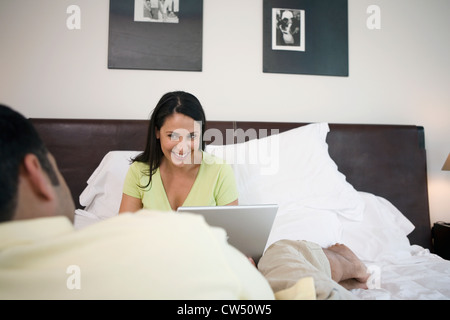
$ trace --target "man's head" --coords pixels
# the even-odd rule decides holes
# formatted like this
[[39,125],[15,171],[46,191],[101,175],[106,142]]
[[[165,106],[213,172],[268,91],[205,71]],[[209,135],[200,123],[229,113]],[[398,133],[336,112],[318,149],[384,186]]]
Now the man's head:
[[64,179],[58,169],[54,159],[45,146],[31,122],[19,113],[4,105],[0,105],[0,222],[49,216],[64,215],[73,220],[75,207],[69,190]]

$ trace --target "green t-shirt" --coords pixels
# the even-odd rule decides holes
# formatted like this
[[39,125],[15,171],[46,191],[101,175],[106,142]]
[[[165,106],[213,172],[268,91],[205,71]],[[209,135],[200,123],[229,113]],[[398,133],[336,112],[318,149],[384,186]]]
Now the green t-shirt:
[[[222,160],[210,154],[203,152],[203,158],[195,181],[183,205],[184,206],[215,206],[226,205],[238,199],[238,193],[235,178],[232,168]],[[144,188],[140,186],[146,186],[148,182],[149,165],[141,162],[133,162],[127,173],[124,184],[123,193],[130,196],[141,199],[144,208],[149,209],[165,211],[172,211],[171,207],[161,179],[159,167],[152,177],[152,182],[148,187]]]

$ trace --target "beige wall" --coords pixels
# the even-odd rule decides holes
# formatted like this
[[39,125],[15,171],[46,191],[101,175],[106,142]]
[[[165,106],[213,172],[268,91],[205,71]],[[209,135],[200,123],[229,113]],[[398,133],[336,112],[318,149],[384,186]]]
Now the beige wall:
[[[450,172],[440,171],[450,149],[450,40],[448,36],[450,4],[449,0],[349,0],[349,34],[350,74],[349,78],[300,75],[268,74],[262,73],[262,0],[204,0],[203,72],[107,70],[109,0],[21,0],[0,0],[0,102],[9,104],[30,117],[105,118],[129,118],[146,119],[159,98],[164,92],[180,89],[192,92],[200,98],[210,120],[262,120],[316,122],[415,124],[425,126],[429,171],[429,181],[432,221],[441,220],[450,221]],[[81,8],[81,30],[70,30],[66,27],[67,7],[73,3]],[[366,26],[368,5],[377,4],[381,9],[381,30],[369,30]]]

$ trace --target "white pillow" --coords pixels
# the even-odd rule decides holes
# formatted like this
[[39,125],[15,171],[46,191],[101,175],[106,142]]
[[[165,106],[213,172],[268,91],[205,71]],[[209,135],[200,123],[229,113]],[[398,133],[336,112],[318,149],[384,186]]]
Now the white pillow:
[[329,128],[328,123],[316,123],[307,125],[278,134],[263,138],[251,140],[247,142],[233,145],[219,146],[207,146],[206,151],[222,158],[232,165],[236,178],[239,195],[239,204],[246,204],[277,203],[279,207],[278,216],[294,208],[305,208],[325,210],[332,210],[351,220],[361,220],[364,204],[359,194],[346,180],[345,176],[337,170],[337,166],[329,155],[326,138]]
[[85,227],[100,221],[101,219],[99,218],[95,215],[91,213],[81,209],[77,209],[75,210],[74,221],[74,228],[77,229],[81,229]]
[[414,229],[414,225],[396,208],[387,200],[383,198],[369,193],[359,192],[366,203],[362,221],[351,221],[340,218],[342,225],[342,242],[346,245],[361,259],[367,261],[394,260],[410,255],[410,243],[407,237]]
[[277,215],[267,242],[266,248],[277,241],[285,239],[292,240],[306,240],[317,244],[324,248],[341,242],[342,225],[336,213],[332,211],[298,207],[298,208],[288,210],[281,215]]
[[87,181],[88,186],[83,191],[79,198],[80,204],[86,207],[84,210],[95,215],[102,220],[117,215],[119,210],[122,196],[123,186],[126,174],[131,163],[131,159],[142,151],[111,151],[105,155],[100,164]]

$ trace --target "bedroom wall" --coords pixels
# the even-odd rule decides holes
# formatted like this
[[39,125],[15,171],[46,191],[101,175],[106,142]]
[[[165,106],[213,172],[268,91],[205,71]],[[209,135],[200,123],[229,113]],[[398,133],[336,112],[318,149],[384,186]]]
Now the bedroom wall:
[[[242,120],[359,123],[411,124],[425,126],[428,161],[431,222],[439,220],[450,221],[450,173],[440,170],[450,150],[450,40],[447,33],[450,28],[450,0],[349,0],[349,49],[350,77],[332,77],[262,73],[262,0],[204,0],[203,59],[203,72],[107,70],[109,0],[103,0],[24,0],[20,1],[0,0],[0,102],[9,104],[30,117],[147,119],[151,110],[161,95],[168,91],[180,89],[192,92],[200,98],[211,120]],[[69,30],[66,26],[68,5],[77,4],[81,9],[81,30]],[[365,24],[370,15],[365,11],[372,3],[381,7],[381,30],[369,30]]]

